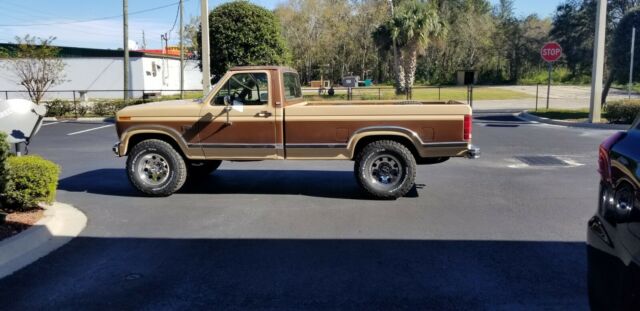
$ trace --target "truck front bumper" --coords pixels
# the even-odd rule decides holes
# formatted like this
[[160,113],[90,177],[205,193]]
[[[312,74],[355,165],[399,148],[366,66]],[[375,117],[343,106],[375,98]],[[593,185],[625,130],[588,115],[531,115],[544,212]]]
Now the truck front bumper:
[[470,145],[465,155],[466,158],[471,159],[478,159],[480,156],[481,152],[479,147],[472,145]]
[[117,142],[117,143],[113,145],[112,150],[115,154],[115,155],[119,157],[121,156],[120,153],[120,142]]

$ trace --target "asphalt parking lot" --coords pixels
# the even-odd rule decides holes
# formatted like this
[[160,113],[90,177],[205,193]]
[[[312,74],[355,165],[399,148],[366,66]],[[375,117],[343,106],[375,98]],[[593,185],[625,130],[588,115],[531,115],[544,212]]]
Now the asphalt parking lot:
[[[67,122],[46,124],[29,148],[32,154],[40,154],[62,165],[58,200],[76,206],[88,215],[89,224],[80,237],[24,269],[0,281],[0,299],[5,310],[54,309],[247,309],[560,309],[587,309],[585,248],[586,222],[596,209],[598,177],[596,171],[597,145],[614,131],[569,128],[524,122],[506,113],[476,113],[473,142],[482,148],[481,160],[454,159],[439,165],[419,167],[416,188],[408,196],[395,201],[373,201],[362,195],[354,180],[351,161],[323,161],[223,163],[220,169],[201,183],[190,183],[181,192],[165,199],[141,197],[129,184],[124,170],[125,160],[114,157],[110,149],[117,138],[112,124]],[[527,165],[524,157],[552,156],[564,165],[542,166]]]

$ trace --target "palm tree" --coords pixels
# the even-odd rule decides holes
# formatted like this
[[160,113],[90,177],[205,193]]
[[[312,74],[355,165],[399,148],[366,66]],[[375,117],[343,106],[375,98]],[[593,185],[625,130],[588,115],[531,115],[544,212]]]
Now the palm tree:
[[[412,87],[415,81],[415,73],[417,65],[417,59],[420,54],[424,53],[430,43],[443,37],[446,33],[446,29],[443,23],[438,16],[437,8],[433,5],[416,0],[402,2],[394,16],[386,23],[380,26],[374,34],[375,41],[382,43],[395,40],[399,53],[395,53],[399,59],[396,63],[400,65],[395,68],[396,82],[396,86],[399,92],[405,92]],[[387,35],[386,41],[379,37]],[[379,43],[379,47],[383,48],[386,47]],[[394,48],[386,43],[387,48]]]

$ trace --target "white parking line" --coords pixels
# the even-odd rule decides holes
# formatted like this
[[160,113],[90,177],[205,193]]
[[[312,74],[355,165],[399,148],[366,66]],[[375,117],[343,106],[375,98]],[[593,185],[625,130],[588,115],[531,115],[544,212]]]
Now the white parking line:
[[85,130],[75,132],[67,134],[67,136],[71,136],[84,133],[101,129],[114,126],[113,124],[109,124],[109,125],[102,126]]
[[43,123],[42,126],[46,126],[60,123],[65,123],[69,121],[55,121],[57,122]]

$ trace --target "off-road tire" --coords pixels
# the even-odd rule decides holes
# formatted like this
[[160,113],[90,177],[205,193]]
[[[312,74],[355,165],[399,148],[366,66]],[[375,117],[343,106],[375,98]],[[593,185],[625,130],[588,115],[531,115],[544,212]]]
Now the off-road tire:
[[[184,185],[187,175],[187,170],[185,162],[181,154],[177,151],[168,143],[164,141],[155,139],[149,139],[136,144],[131,151],[127,161],[127,171],[129,179],[133,186],[142,192],[148,195],[157,197],[168,196],[176,192]],[[158,155],[166,162],[168,169],[168,173],[166,179],[159,184],[154,185],[144,179],[139,173],[141,162],[146,157],[153,157],[153,155]]]
[[212,173],[221,165],[222,161],[220,160],[206,160],[204,161],[191,161],[187,163],[188,178],[204,178]]
[[[414,156],[408,148],[399,142],[387,140],[382,140],[369,143],[356,155],[354,167],[354,171],[356,179],[360,187],[371,196],[378,199],[396,199],[405,195],[411,190],[414,184],[417,165]],[[380,164],[375,165],[375,163],[381,163],[381,161],[387,163],[386,166],[398,172],[399,176],[392,185],[385,184],[380,181],[380,177],[375,175],[374,170],[382,170]]]

